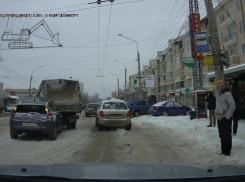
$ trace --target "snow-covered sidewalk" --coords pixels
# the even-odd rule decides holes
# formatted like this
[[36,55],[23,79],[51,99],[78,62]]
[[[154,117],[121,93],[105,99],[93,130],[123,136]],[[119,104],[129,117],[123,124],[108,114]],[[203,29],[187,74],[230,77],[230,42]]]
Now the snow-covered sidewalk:
[[[238,127],[238,131],[237,136],[233,136],[232,141],[233,146],[232,147],[231,156],[220,155],[220,141],[218,133],[218,127],[207,127],[209,120],[205,119],[199,119],[190,120],[188,116],[168,116],[152,117],[154,116],[141,116],[137,118],[133,118],[134,123],[145,126],[147,130],[146,132],[155,132],[156,137],[168,137],[171,142],[178,146],[180,155],[187,160],[188,164],[245,164],[245,121],[239,121]],[[168,135],[166,136],[166,132]]]

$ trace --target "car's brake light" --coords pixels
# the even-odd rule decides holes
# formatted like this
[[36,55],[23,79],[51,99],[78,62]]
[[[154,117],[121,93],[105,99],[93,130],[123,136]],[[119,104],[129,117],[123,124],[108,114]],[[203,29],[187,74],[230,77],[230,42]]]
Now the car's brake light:
[[104,112],[102,111],[100,111],[100,115],[101,117],[105,117]]
[[128,106],[128,109],[130,109],[130,106]]
[[12,112],[12,116],[16,115],[15,114],[15,112]]
[[156,107],[155,110],[159,110],[159,107]]
[[130,111],[127,112],[127,117],[130,117],[131,115]]

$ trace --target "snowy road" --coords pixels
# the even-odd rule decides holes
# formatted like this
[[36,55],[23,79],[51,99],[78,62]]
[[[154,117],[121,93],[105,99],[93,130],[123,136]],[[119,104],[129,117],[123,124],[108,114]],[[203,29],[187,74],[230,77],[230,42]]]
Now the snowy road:
[[133,126],[131,130],[127,131],[123,129],[100,131],[95,128],[94,117],[85,118],[83,113],[77,124],[77,130],[69,130],[65,129],[58,136],[57,141],[50,141],[48,136],[42,135],[31,135],[23,134],[16,140],[12,140],[9,135],[9,117],[4,117],[0,118],[0,147],[1,151],[0,160],[0,164],[43,164],[66,163],[151,163],[174,164],[194,165],[219,164],[245,164],[245,158],[243,154],[245,150],[245,143],[243,137],[245,123],[240,123],[238,131],[239,135],[233,138],[233,149],[230,157],[222,156],[219,155],[220,149],[217,127],[207,128],[208,120],[194,120],[190,121],[188,117],[161,117],[141,116],[137,118],[132,118],[132,122]]

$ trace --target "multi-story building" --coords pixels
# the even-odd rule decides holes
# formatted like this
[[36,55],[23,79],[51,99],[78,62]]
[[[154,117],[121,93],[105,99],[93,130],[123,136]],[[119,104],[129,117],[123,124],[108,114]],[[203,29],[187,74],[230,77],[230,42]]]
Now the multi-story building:
[[[19,97],[21,101],[29,98],[29,89],[5,89],[4,91],[11,94],[12,95],[17,96]],[[32,90],[31,88],[31,93],[32,97],[36,98],[36,97],[38,90],[34,88]]]
[[[193,69],[193,65],[189,65],[183,64],[182,59],[186,59],[193,60],[191,52],[190,35],[188,31],[176,39],[169,39],[168,46],[164,51],[158,52],[155,59],[150,59],[148,65],[144,65],[143,70],[144,76],[150,75],[154,75],[155,79],[155,88],[147,88],[148,97],[156,97],[158,102],[167,100],[172,101],[176,101],[186,105],[194,105],[194,85],[193,78],[194,74]],[[245,109],[245,72],[244,74],[245,66],[245,32],[244,21],[245,1],[239,0],[222,0],[215,8],[215,13],[219,36],[221,44],[221,49],[229,50],[231,64],[229,68],[224,68],[224,71],[226,80],[233,80],[241,96],[241,107]],[[210,91],[214,91],[214,65],[203,65],[203,85],[205,90]],[[211,30],[209,26],[207,16],[201,20],[201,27],[202,31],[206,31],[210,35]],[[212,46],[209,53],[203,53],[204,56],[212,54]]]

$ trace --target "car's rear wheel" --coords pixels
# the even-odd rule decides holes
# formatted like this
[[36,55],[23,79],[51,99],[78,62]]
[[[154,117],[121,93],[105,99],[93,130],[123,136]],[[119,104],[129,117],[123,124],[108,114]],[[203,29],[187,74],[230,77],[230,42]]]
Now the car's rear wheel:
[[54,131],[50,134],[50,139],[52,140],[56,140],[57,138],[57,132],[56,127],[54,127]]
[[140,115],[139,111],[134,111],[133,115],[136,117],[138,117]]
[[96,127],[98,127],[98,119],[96,117],[95,122]]
[[17,133],[10,131],[11,140],[12,139],[17,139],[18,137],[18,133]]
[[185,115],[190,115],[190,111],[192,110],[187,110],[185,113]]
[[126,130],[130,131],[129,130],[131,129],[132,125],[128,125],[130,126],[126,126]]
[[163,116],[169,116],[169,113],[166,111],[164,111],[163,114]]
[[100,125],[98,125],[98,130],[101,131],[105,128],[104,127]]

